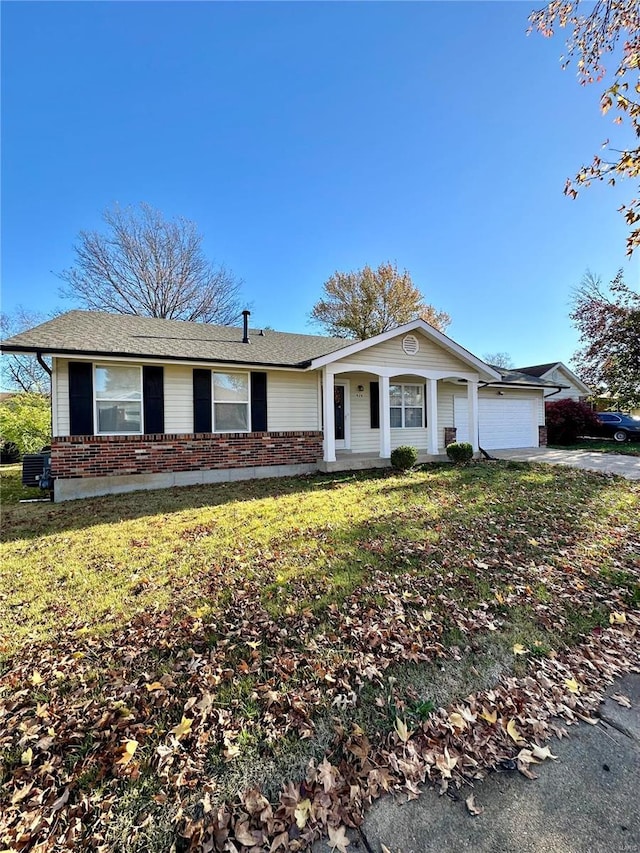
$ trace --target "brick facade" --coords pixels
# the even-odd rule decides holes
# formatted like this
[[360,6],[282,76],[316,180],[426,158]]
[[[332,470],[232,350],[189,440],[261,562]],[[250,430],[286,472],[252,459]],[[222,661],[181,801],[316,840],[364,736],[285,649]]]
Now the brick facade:
[[300,432],[131,435],[121,436],[83,436],[55,437],[52,442],[52,473],[56,479],[145,474],[239,468],[258,466],[312,464],[322,458],[322,432]]
[[548,441],[547,428],[546,426],[538,426],[539,445],[540,447],[547,446]]
[[444,427],[444,437],[445,447],[452,443],[456,442],[457,428],[455,427]]

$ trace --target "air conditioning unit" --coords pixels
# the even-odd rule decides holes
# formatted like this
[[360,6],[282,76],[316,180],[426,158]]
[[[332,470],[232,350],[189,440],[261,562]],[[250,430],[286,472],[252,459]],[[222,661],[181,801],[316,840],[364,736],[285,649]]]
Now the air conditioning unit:
[[22,485],[30,487],[37,487],[43,490],[51,490],[53,487],[53,478],[51,472],[51,453],[50,448],[44,448],[40,453],[32,454],[26,454],[23,456],[22,477]]

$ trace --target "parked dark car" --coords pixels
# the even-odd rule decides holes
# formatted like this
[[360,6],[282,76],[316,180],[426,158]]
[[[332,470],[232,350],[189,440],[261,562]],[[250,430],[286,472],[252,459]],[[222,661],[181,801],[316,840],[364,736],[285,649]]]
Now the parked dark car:
[[601,435],[611,437],[616,441],[621,443],[630,440],[640,440],[640,419],[631,417],[632,416],[619,412],[598,412],[596,416],[600,424]]

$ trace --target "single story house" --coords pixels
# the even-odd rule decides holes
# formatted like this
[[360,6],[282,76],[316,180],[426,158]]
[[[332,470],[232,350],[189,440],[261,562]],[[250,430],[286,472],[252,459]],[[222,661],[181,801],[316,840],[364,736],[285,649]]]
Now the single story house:
[[420,319],[362,341],[250,329],[245,311],[243,328],[75,310],[2,342],[1,351],[50,357],[52,365],[52,439],[51,458],[56,500],[151,488],[280,475],[388,465],[393,447],[413,444],[426,461],[442,455],[447,444],[457,439],[485,449],[531,447],[546,443],[544,394],[560,387],[556,383],[514,371],[495,369]]
[[553,401],[568,399],[583,402],[593,394],[592,390],[574,373],[562,362],[555,362],[539,365],[517,368],[518,372],[564,386],[560,390],[547,392],[546,396],[553,397]]

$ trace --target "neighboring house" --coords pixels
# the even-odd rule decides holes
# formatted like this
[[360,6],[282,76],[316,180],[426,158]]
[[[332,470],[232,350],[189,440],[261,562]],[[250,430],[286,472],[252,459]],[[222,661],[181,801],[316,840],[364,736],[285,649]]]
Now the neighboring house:
[[517,368],[519,373],[545,380],[558,386],[562,384],[561,390],[547,392],[545,396],[553,397],[554,401],[565,399],[570,399],[583,402],[593,394],[592,390],[585,384],[562,362],[555,362],[546,364]]
[[177,321],[73,310],[2,343],[3,352],[46,354],[52,358],[52,464],[56,500],[149,488],[389,464],[392,448],[408,444],[417,447],[423,459],[436,458],[456,438],[487,449],[537,446],[546,441],[543,395],[560,387],[538,377],[493,368],[420,319],[361,342],[335,338],[248,329],[246,311],[243,329]]

